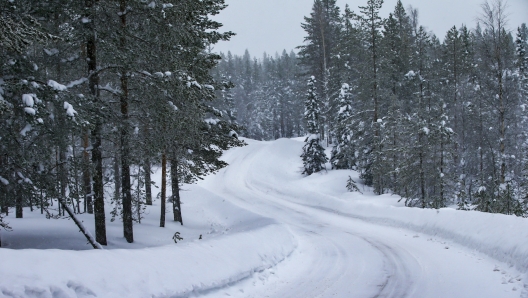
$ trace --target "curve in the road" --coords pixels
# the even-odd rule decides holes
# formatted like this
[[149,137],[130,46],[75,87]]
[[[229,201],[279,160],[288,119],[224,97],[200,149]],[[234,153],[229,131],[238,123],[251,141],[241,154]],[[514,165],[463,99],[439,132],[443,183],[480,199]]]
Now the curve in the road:
[[[498,285],[491,290],[481,288],[489,280],[495,282],[496,278],[489,272],[481,274],[482,280],[476,277],[476,273],[491,265],[483,261],[462,257],[446,250],[438,243],[417,237],[407,237],[410,231],[369,223],[324,207],[299,203],[314,196],[332,196],[326,193],[318,193],[312,185],[300,184],[299,157],[300,147],[290,140],[280,140],[275,142],[251,142],[249,146],[231,151],[226,158],[230,164],[221,174],[207,181],[204,186],[234,203],[253,212],[273,218],[278,222],[288,225],[299,243],[297,252],[276,267],[274,278],[267,278],[260,287],[254,282],[252,287],[237,284],[234,288],[244,287],[244,291],[232,291],[228,295],[243,297],[432,297],[520,297],[514,293],[504,293]],[[453,264],[446,262],[444,258],[453,258]],[[467,296],[469,292],[478,296]],[[465,280],[459,279],[466,276]]]

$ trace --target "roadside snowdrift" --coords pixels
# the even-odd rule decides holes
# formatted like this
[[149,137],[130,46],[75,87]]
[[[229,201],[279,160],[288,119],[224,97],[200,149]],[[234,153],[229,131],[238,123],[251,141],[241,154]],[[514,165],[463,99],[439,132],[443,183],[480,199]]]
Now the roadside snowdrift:
[[289,255],[293,249],[293,242],[287,230],[277,224],[271,224],[245,232],[236,233],[215,239],[185,244],[138,250],[73,251],[55,250],[2,250],[0,254],[2,261],[0,268],[0,296],[7,297],[177,297],[185,297],[216,289],[241,280],[275,265]]
[[[109,223],[109,247],[105,250],[85,250],[81,251],[52,249],[0,249],[0,297],[185,297],[203,294],[239,281],[272,267],[292,253],[296,244],[288,228],[274,221],[239,208],[219,197],[197,186],[190,186],[188,191],[183,193],[185,227],[171,221],[169,212],[166,229],[159,228],[159,206],[152,207],[141,225],[135,225],[137,242],[133,244],[123,242],[120,222]],[[58,245],[78,247],[86,242],[70,220],[46,220],[36,212],[32,213],[27,210],[28,219],[10,220],[14,229],[13,233],[3,232],[5,243],[22,246],[21,241],[46,241],[46,236],[34,240],[35,233],[32,229],[53,235],[53,230],[39,230],[38,224],[65,228],[55,230],[60,233],[52,239],[62,239]],[[170,235],[179,230],[184,240],[175,245]],[[90,215],[82,216],[89,222]],[[93,227],[93,220],[86,226]],[[45,243],[44,246],[50,246],[54,243]],[[127,246],[134,249],[121,249]],[[202,233],[204,239],[198,239]]]

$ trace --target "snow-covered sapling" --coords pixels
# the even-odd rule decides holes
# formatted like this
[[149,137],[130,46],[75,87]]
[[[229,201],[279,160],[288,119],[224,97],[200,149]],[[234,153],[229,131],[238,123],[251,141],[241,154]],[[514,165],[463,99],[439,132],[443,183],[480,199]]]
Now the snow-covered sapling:
[[357,192],[362,193],[357,186],[356,182],[349,175],[348,181],[347,179],[347,184],[346,186],[348,191],[351,192]]

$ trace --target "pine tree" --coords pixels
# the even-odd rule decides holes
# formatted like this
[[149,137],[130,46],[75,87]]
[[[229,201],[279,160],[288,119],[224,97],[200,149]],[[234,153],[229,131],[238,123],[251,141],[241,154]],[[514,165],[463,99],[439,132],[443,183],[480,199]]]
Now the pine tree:
[[493,181],[489,181],[487,189],[491,202],[478,202],[478,209],[488,212],[497,212],[512,214],[512,208],[516,199],[515,187],[516,183],[515,174],[517,159],[511,157],[516,155],[515,148],[520,146],[517,142],[515,129],[518,117],[518,111],[515,107],[518,103],[518,86],[513,75],[514,63],[513,65],[514,44],[512,35],[506,28],[506,11],[505,2],[498,0],[491,3],[485,2],[482,7],[483,11],[480,20],[484,26],[484,31],[477,38],[480,49],[481,69],[479,76],[482,86],[480,95],[487,99],[485,103],[490,113],[489,121],[494,121],[499,125],[487,131],[493,168],[489,176]]
[[320,133],[320,137],[324,139],[328,137],[329,125],[330,121],[327,122],[327,117],[331,117],[332,93],[331,88],[336,85],[338,89],[342,82],[331,82],[331,72],[335,65],[334,61],[336,48],[340,35],[341,30],[340,9],[336,4],[336,0],[315,0],[312,9],[310,17],[305,17],[305,23],[300,24],[308,36],[305,37],[305,45],[299,47],[299,57],[301,64],[305,66],[308,73],[315,77],[317,91],[321,98]]
[[380,48],[381,36],[380,31],[382,27],[383,23],[379,13],[384,0],[368,0],[366,6],[359,6],[361,14],[358,17],[362,35],[362,40],[365,44],[365,58],[361,67],[363,74],[360,85],[362,89],[360,91],[364,110],[369,110],[369,115],[362,113],[357,115],[362,118],[357,121],[364,127],[361,139],[358,142],[358,166],[361,173],[360,177],[364,180],[365,184],[370,186],[374,186],[376,193],[383,194],[384,182],[382,178],[382,167],[381,160],[382,140],[381,131],[383,114],[381,114],[379,93],[380,81],[379,73],[380,65]]
[[339,104],[339,108],[334,129],[335,143],[332,151],[331,160],[332,168],[337,169],[353,169],[356,164],[355,150],[353,146],[352,138],[355,137],[349,127],[353,115],[352,104],[352,96],[349,85],[345,83],[342,87],[338,100]]
[[412,94],[409,89],[403,88],[404,84],[405,74],[410,70],[411,44],[413,40],[411,22],[400,0],[398,1],[393,13],[391,13],[384,24],[383,35],[380,46],[380,58],[382,62],[380,70],[380,96],[388,99],[381,106],[385,115],[383,119],[385,135],[380,136],[384,141],[382,150],[385,157],[386,168],[392,170],[383,172],[386,187],[395,192],[401,191],[402,187],[398,181],[399,177],[397,171],[401,156],[402,145],[404,136],[400,135],[403,114],[408,108],[407,103]]
[[305,144],[303,147],[303,153],[301,156],[304,168],[303,174],[310,175],[325,169],[325,164],[328,160],[319,139],[320,103],[317,94],[315,77],[311,76],[308,82],[308,91],[305,103],[305,117],[307,129],[309,135],[305,140]]

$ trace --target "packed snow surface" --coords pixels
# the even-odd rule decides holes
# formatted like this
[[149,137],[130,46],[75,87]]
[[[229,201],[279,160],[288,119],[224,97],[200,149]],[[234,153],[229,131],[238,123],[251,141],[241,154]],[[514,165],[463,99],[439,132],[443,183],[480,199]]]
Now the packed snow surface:
[[[318,173],[305,178],[302,174],[301,150],[305,137],[265,142],[246,140],[248,146],[229,150],[223,157],[230,165],[215,175],[208,177],[197,185],[185,186],[182,194],[184,226],[172,222],[169,203],[166,228],[158,228],[159,202],[148,209],[141,224],[135,224],[135,243],[127,244],[122,237],[120,221],[108,222],[108,247],[104,250],[91,250],[72,222],[66,219],[47,220],[37,211],[24,210],[26,219],[5,218],[15,230],[1,233],[3,246],[0,250],[0,297],[307,297],[528,297],[528,288],[525,284],[528,270],[528,220],[511,216],[459,211],[453,209],[427,210],[404,207],[396,195],[375,196],[369,188],[358,185],[363,194],[346,192],[348,175],[360,182],[357,172],[343,170]],[[82,214],[81,218],[87,227],[93,227],[92,215]],[[185,240],[174,244],[171,238],[177,230]]]

